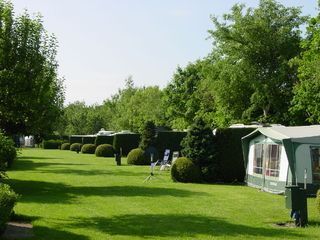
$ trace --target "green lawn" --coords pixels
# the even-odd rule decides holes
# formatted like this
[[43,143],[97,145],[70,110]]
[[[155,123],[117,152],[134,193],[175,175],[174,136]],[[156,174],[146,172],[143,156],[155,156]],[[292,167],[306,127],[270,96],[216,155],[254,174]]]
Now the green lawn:
[[319,239],[320,233],[320,216],[315,213],[315,199],[308,199],[310,225],[306,228],[298,228],[276,227],[275,223],[289,221],[289,212],[284,205],[284,197],[263,192],[244,186],[175,183],[170,180],[169,172],[156,172],[157,179],[144,183],[143,180],[148,176],[149,168],[145,166],[116,166],[114,160],[110,158],[97,158],[93,155],[78,154],[70,151],[32,149],[22,151],[12,170],[8,172],[10,177],[8,181],[15,190],[21,197],[15,209],[16,213],[32,221],[34,227],[35,239],[48,239],[53,240],[74,239],[78,240],[97,239]]

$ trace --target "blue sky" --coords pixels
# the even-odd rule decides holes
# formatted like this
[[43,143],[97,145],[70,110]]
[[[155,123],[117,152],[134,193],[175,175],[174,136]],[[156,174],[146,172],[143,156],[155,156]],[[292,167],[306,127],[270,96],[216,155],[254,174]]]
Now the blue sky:
[[[47,31],[56,35],[59,43],[58,55],[59,69],[59,75],[65,77],[66,93],[66,104],[77,100],[84,101],[88,104],[101,103],[107,98],[116,93],[118,89],[124,87],[124,80],[131,74],[136,86],[144,86],[157,85],[164,88],[171,79],[174,72],[178,65],[183,66],[207,55],[211,49],[211,41],[206,39],[208,35],[207,30],[213,27],[209,15],[221,16],[228,12],[235,3],[240,2],[252,7],[257,6],[259,0],[245,0],[241,1],[225,0],[91,0],[12,0],[17,15],[27,8],[30,13],[42,13],[45,27]],[[317,0],[283,0],[279,2],[287,6],[301,6],[304,14],[311,15],[316,15]]]

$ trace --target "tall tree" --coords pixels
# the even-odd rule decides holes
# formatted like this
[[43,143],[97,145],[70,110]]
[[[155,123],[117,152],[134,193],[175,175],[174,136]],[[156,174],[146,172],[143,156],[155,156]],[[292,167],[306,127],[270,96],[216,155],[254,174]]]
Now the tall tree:
[[24,133],[25,134],[43,134],[51,131],[56,120],[59,116],[63,105],[64,97],[63,80],[58,78],[57,71],[58,64],[55,58],[56,56],[57,42],[54,36],[49,36],[43,27],[41,17],[31,18],[27,12],[18,17],[14,17],[12,4],[2,0],[0,0],[0,87],[0,127],[8,134]]
[[219,80],[214,86],[216,100],[215,103],[218,111],[223,112],[231,119],[243,119],[256,120],[285,123],[288,121],[287,114],[292,96],[292,89],[293,85],[297,79],[295,69],[290,68],[289,63],[291,59],[299,54],[301,40],[299,26],[305,22],[306,18],[301,16],[301,12],[300,8],[287,8],[279,4],[272,0],[261,0],[259,6],[255,9],[247,8],[243,5],[238,4],[232,7],[231,13],[224,15],[224,21],[220,22],[216,17],[212,17],[215,29],[209,31],[214,43],[214,51],[219,57],[221,72],[219,76]]
[[[320,15],[319,12],[317,16],[309,20],[309,23],[307,29],[307,36],[305,40],[301,44],[304,51],[299,58],[295,59],[293,63],[298,65],[298,70],[299,82],[295,85],[294,90],[294,95],[292,103],[292,106],[290,110],[293,115],[293,124],[306,124],[304,123],[318,124],[320,121],[320,55],[319,47],[320,39]],[[320,0],[318,4],[320,8]]]
[[194,117],[195,117],[200,105],[200,93],[198,92],[200,83],[202,78],[202,70],[201,72],[202,62],[198,60],[196,63],[192,63],[188,64],[185,68],[178,67],[174,75],[172,80],[164,90],[164,103],[166,110],[166,116],[172,128],[181,129],[185,129],[192,124]]

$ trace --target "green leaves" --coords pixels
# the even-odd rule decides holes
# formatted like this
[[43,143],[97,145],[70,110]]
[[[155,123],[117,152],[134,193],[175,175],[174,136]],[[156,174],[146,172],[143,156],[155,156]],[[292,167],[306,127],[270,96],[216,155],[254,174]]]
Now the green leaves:
[[8,134],[44,134],[50,132],[61,111],[64,99],[63,79],[59,79],[57,75],[57,63],[55,59],[57,44],[56,40],[53,36],[49,36],[43,27],[41,16],[31,18],[26,10],[20,17],[14,17],[12,5],[7,2],[0,0],[0,84],[1,88],[0,93],[0,128],[4,129]]

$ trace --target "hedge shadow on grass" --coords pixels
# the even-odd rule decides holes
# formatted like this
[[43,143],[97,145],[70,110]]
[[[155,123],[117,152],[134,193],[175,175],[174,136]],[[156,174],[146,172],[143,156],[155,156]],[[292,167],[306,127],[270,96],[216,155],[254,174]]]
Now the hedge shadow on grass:
[[194,195],[199,196],[207,196],[207,193],[184,190],[172,188],[147,187],[143,186],[79,186],[75,187],[61,183],[56,183],[40,181],[6,179],[4,182],[9,184],[13,188],[15,192],[21,195],[19,202],[27,202],[50,203],[57,203],[61,202],[66,203],[71,203],[77,200],[78,196],[90,196],[113,197],[136,197],[138,196],[155,198],[161,196],[189,197]]
[[90,239],[89,237],[67,231],[59,230],[42,226],[34,226],[33,231],[36,237],[34,239],[40,240],[42,239],[44,240],[49,238],[51,240],[60,240],[64,239],[69,240],[86,240]]
[[126,215],[114,216],[110,218],[105,217],[79,218],[74,218],[71,224],[71,226],[90,228],[112,235],[122,235],[131,238],[128,236],[151,237],[180,237],[178,238],[188,237],[199,238],[198,234],[211,236],[238,237],[242,236],[262,238],[260,237],[271,237],[281,239],[286,239],[289,237],[303,238],[305,235],[289,229],[279,229],[271,227],[264,228],[232,223],[227,221],[226,219],[198,215],[168,214],[143,214],[131,215]]
[[[34,159],[32,158],[26,157],[28,158],[19,157],[14,163],[12,170],[16,171],[35,170],[39,168],[45,167],[56,166],[79,166],[88,165],[90,164],[76,163],[68,163],[50,162],[45,162],[43,161],[39,162],[35,162],[29,159]],[[59,159],[57,158],[52,158],[55,159]],[[38,158],[41,159],[43,158]]]

